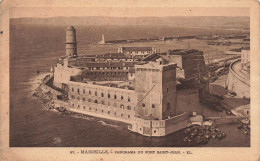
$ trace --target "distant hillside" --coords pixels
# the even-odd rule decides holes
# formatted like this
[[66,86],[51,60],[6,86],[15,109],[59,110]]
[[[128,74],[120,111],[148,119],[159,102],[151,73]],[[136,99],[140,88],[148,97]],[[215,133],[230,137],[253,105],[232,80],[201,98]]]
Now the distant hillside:
[[196,27],[223,27],[227,26],[232,28],[241,29],[249,29],[250,20],[249,17],[211,17],[207,16],[191,17],[185,17],[177,16],[175,17],[64,17],[42,18],[19,18],[11,19],[11,25],[27,24],[42,25],[62,26],[73,25],[101,25],[164,25],[175,26]]

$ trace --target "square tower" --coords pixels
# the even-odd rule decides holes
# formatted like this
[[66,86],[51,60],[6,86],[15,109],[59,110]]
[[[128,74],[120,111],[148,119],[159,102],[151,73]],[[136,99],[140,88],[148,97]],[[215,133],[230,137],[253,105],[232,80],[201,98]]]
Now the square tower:
[[164,63],[161,57],[154,62],[150,62],[146,64],[140,65],[135,65],[136,72],[135,75],[135,90],[137,93],[137,97],[136,116],[143,118],[152,118],[161,120],[169,117],[167,116],[172,116],[176,114],[175,110],[176,88],[176,64],[164,64]]

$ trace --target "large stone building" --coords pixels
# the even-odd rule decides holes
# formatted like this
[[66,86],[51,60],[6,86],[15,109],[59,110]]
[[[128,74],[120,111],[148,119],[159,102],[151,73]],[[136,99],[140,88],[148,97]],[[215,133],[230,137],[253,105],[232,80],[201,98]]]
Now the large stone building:
[[[138,60],[129,61],[119,56],[116,60],[106,54],[100,57],[79,57],[76,52],[76,49],[66,48],[66,56],[61,58],[54,69],[54,79],[53,84],[57,87],[67,91],[69,100],[59,103],[63,100],[55,100],[56,106],[60,105],[65,106],[69,110],[90,115],[124,122],[129,124],[129,130],[148,136],[164,136],[171,133],[188,126],[188,114],[194,112],[200,113],[197,89],[180,89],[176,90],[176,70],[178,63],[168,59],[163,56],[156,57],[149,61],[136,61]],[[187,54],[179,54],[182,56],[178,62],[181,61],[188,61],[184,55],[189,55]],[[180,66],[189,70],[185,62],[178,66]],[[73,42],[69,42],[76,45],[76,38]],[[70,26],[67,30],[71,30]],[[189,99],[189,101],[184,100]]]

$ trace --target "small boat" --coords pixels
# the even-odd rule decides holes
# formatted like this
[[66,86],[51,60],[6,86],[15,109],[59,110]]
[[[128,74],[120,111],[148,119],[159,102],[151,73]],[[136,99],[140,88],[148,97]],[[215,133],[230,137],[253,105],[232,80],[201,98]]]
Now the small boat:
[[61,106],[56,109],[60,112],[65,112],[66,110],[67,109],[63,106]]
[[243,128],[246,128],[244,129],[248,128],[248,125],[247,124],[243,124]]
[[190,133],[191,129],[190,131],[190,128],[186,129],[185,132],[186,134]]
[[249,133],[249,132],[246,128],[243,132],[244,134],[248,135]]
[[222,137],[225,138],[226,137],[226,133],[222,132]]
[[218,132],[216,136],[217,138],[221,140],[222,138],[222,133],[220,132]]
[[240,122],[237,126],[238,129],[241,129],[243,126],[242,122],[241,124]]

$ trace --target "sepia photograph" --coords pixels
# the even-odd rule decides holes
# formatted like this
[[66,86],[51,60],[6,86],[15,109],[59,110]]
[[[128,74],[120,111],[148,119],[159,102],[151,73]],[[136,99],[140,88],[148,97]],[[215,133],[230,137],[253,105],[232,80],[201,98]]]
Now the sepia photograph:
[[[251,7],[119,7],[13,7],[9,8],[9,31],[2,30],[1,35],[9,33],[9,85],[8,130],[8,145],[10,149],[43,148],[69,148],[66,155],[92,155],[96,154],[117,155],[135,155],[139,153],[163,155],[192,155],[199,146],[201,152],[206,149],[220,148],[224,151],[229,148],[252,148],[252,134],[251,129],[255,128],[254,124],[252,106],[252,82],[256,80],[252,75],[252,69],[249,64],[252,59],[252,14]],[[150,150],[139,151],[134,148]],[[188,152],[180,148],[189,148]]]
[[212,11],[213,16],[188,16],[130,17],[113,16],[105,17],[98,16],[76,17],[50,17],[46,18],[28,17],[10,18],[10,146],[36,146],[113,147],[170,147],[205,146],[214,147],[219,146],[250,147],[250,20],[248,8],[230,8],[235,12],[230,16],[221,14],[222,8]]

